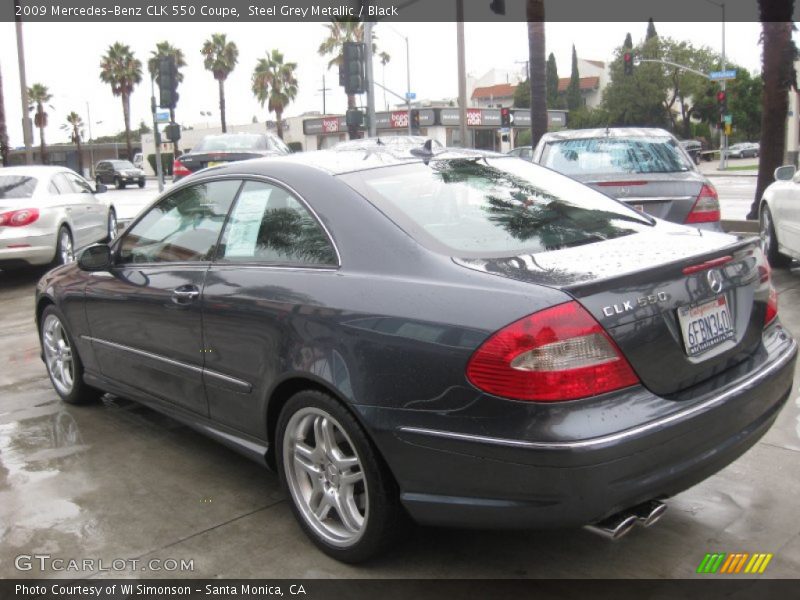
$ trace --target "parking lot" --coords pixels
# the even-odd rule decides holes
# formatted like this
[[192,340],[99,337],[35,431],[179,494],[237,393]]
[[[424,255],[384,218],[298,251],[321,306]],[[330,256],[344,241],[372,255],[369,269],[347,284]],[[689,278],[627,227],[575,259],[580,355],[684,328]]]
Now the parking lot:
[[[376,561],[356,567],[339,564],[316,550],[299,529],[274,474],[166,417],[125,399],[109,396],[99,405],[78,407],[62,404],[52,389],[41,360],[33,318],[33,288],[41,271],[10,275],[0,272],[0,357],[5,368],[0,372],[0,575],[4,577],[108,576],[94,568],[87,573],[18,568],[17,556],[40,554],[66,558],[138,561],[136,569],[127,566],[111,575],[212,577],[400,577],[405,578],[610,577],[691,578],[707,552],[767,552],[775,555],[763,577],[795,577],[800,569],[800,522],[797,518],[797,501],[800,491],[800,405],[796,388],[771,431],[739,460],[706,481],[670,500],[667,515],[651,529],[639,528],[616,544],[583,530],[491,532],[416,528],[389,554]],[[782,322],[800,336],[800,268],[775,272]],[[141,571],[151,561],[192,561],[184,571]]]

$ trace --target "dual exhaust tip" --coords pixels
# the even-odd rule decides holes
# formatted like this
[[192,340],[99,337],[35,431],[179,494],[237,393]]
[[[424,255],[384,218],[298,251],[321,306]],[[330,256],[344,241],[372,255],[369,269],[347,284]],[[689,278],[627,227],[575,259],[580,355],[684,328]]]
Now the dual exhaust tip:
[[657,522],[667,510],[667,504],[657,500],[652,500],[615,514],[597,523],[585,526],[586,529],[608,539],[617,540],[628,534],[636,525],[649,527]]

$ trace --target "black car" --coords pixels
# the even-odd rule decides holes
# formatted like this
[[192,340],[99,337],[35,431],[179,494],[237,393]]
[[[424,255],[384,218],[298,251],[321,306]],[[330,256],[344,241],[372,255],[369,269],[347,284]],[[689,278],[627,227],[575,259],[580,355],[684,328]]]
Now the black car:
[[249,133],[228,133],[207,136],[189,152],[183,154],[173,162],[173,181],[177,181],[199,170],[227,163],[256,158],[286,155],[291,153],[289,147],[278,137],[270,133],[257,134]]
[[97,163],[95,167],[95,180],[97,184],[112,184],[118,189],[124,189],[127,184],[137,184],[139,188],[145,187],[145,174],[143,170],[136,167],[129,160],[104,160]]
[[35,303],[43,357],[56,392],[68,403],[91,402],[105,391],[140,401],[277,470],[301,527],[322,550],[343,561],[361,561],[393,543],[407,516],[422,524],[519,529],[582,526],[612,538],[653,522],[666,510],[663,500],[703,480],[740,456],[769,429],[791,392],[797,346],[780,321],[770,271],[757,239],[744,239],[656,220],[554,171],[503,154],[427,149],[400,149],[316,152],[224,165],[191,177],[160,196],[114,243],[86,248],[77,263],[51,271],[38,284]]

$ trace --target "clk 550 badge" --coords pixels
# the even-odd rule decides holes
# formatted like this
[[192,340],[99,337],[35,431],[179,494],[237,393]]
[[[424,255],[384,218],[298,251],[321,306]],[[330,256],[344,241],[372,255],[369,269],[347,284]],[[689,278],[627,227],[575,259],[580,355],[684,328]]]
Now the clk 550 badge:
[[634,300],[627,300],[621,303],[605,306],[602,310],[604,315],[608,317],[634,310],[637,307],[641,308],[663,302],[667,301],[667,296],[665,292],[658,292],[655,294],[639,297]]

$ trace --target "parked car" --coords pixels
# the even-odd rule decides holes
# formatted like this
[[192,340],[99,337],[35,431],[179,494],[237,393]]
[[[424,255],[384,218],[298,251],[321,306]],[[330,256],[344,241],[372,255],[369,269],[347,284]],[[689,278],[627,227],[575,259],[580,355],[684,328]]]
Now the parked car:
[[738,143],[730,146],[726,152],[726,156],[730,158],[749,158],[758,157],[759,153],[759,145],[747,142],[743,143]]
[[693,160],[695,165],[699,165],[701,161],[703,146],[702,142],[695,140],[681,140],[680,144]]
[[134,167],[138,169],[143,170],[143,154],[141,153],[136,153],[134,156],[133,163]]
[[205,168],[243,160],[273,156],[287,155],[292,152],[287,145],[277,136],[268,132],[263,134],[243,133],[230,133],[206,136],[199,144],[186,153],[175,159],[173,165],[173,181],[178,181],[194,172]]
[[113,239],[116,234],[116,213],[114,207],[94,196],[105,191],[105,186],[99,185],[93,190],[90,184],[74,171],[61,167],[27,166],[0,168],[0,268],[5,270],[35,265],[64,264],[73,261],[75,249],[106,239]]
[[132,398],[180,420],[277,471],[301,527],[323,552],[352,563],[392,546],[407,514],[422,524],[508,528],[591,526],[591,530],[618,538],[636,524],[649,526],[666,510],[663,500],[693,485],[735,460],[768,430],[791,393],[797,346],[777,316],[777,300],[759,241],[668,223],[645,215],[552,170],[500,154],[429,148],[323,151],[227,164],[192,176],[161,195],[113,244],[87,247],[77,263],[48,273],[37,285],[35,313],[48,372],[57,394],[68,403],[90,402],[105,392]]
[[521,146],[511,150],[507,154],[527,160],[532,160],[533,150],[532,146]]
[[603,129],[569,130],[543,135],[534,152],[533,161],[565,174],[654,217],[716,231],[721,231],[719,202],[716,190],[709,180],[697,170],[691,158],[672,135],[663,129],[645,128],[609,128]]
[[760,233],[765,252],[771,265],[778,267],[787,267],[793,259],[800,259],[800,174],[792,164],[777,168],[774,175],[775,181],[764,192],[760,205]]
[[136,184],[142,189],[145,185],[145,172],[140,168],[136,168],[133,163],[127,160],[105,160],[97,163],[95,167],[95,180],[97,184],[112,184],[118,189],[123,189],[129,184]]

